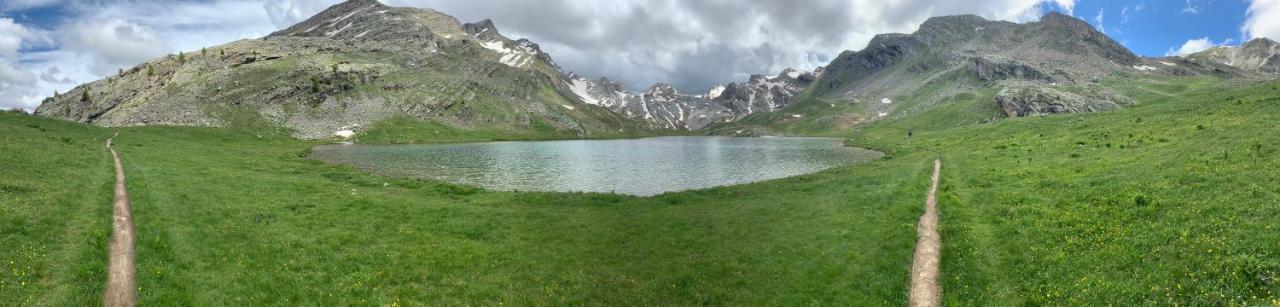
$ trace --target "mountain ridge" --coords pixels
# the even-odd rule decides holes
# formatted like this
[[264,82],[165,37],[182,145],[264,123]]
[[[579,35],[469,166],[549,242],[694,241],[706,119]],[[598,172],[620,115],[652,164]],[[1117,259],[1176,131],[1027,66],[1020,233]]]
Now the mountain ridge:
[[[531,40],[505,38],[491,19],[465,24],[453,17],[432,9],[393,7],[371,0],[353,0],[336,4],[303,21],[259,39],[243,40],[209,48],[216,53],[173,55],[145,63],[120,74],[82,85],[68,93],[47,99],[35,112],[40,115],[110,126],[156,125],[232,126],[241,121],[284,128],[299,138],[327,138],[341,131],[357,131],[394,116],[406,116],[464,129],[497,127],[513,131],[541,129],[572,137],[589,137],[594,134],[660,129],[690,129],[685,120],[709,109],[732,110],[730,106],[674,92],[659,105],[636,103],[611,110],[588,103],[592,98],[573,94],[571,77]],[[486,63],[500,63],[506,70]],[[662,112],[648,111],[650,105]]]
[[589,79],[564,70],[532,40],[506,38],[491,19],[467,23],[433,9],[392,7],[373,0],[351,0],[332,6],[301,22],[259,39],[243,40],[211,48],[217,54],[183,55],[163,57],[48,99],[35,112],[40,115],[110,126],[163,125],[279,127],[300,138],[328,138],[343,130],[356,134],[386,119],[405,116],[458,129],[498,129],[518,134],[538,131],[570,138],[644,131],[726,131],[720,128],[741,122],[762,127],[788,122],[835,131],[923,112],[948,103],[953,96],[978,92],[989,94],[974,106],[1003,110],[987,119],[1110,110],[1133,104],[1134,100],[1098,82],[1116,76],[1153,77],[1203,75],[1225,78],[1280,71],[1280,46],[1260,40],[1235,49],[1215,49],[1187,58],[1142,58],[1080,19],[1053,12],[1027,23],[988,20],[976,15],[939,16],[925,20],[915,32],[876,34],[863,49],[842,51],[831,63],[808,73],[789,68],[774,76],[754,75],[746,80],[717,85],[700,93],[683,93],[661,82],[642,92],[630,92],[605,77]]

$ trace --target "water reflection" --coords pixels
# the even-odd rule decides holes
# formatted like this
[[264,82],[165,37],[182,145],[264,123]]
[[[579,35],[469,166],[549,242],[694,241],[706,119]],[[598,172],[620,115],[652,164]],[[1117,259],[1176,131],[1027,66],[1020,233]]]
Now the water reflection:
[[780,178],[815,172],[836,166],[879,158],[878,152],[844,147],[839,139],[817,138],[659,137],[655,138],[620,140],[584,140],[529,142],[503,142],[427,145],[336,145],[315,147],[312,157],[323,161],[350,165],[379,174],[437,179],[501,190],[517,190],[610,192],[646,196],[669,192],[745,183]]

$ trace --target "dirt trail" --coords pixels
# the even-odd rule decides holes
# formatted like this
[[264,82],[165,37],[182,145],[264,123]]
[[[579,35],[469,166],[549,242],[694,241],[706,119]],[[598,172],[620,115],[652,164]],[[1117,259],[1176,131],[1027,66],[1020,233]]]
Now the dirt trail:
[[914,253],[911,271],[911,277],[909,293],[909,306],[941,306],[941,288],[938,280],[941,251],[941,237],[938,231],[937,199],[936,195],[941,167],[941,160],[935,160],[934,171],[931,180],[931,187],[926,200],[924,213],[919,220],[917,228],[918,234],[918,240]]
[[109,246],[108,278],[104,296],[104,306],[137,306],[137,290],[135,259],[135,236],[131,204],[126,189],[125,176],[119,155],[114,149],[112,141],[118,134],[118,132],[106,141],[106,145],[113,157],[116,177],[113,206],[113,231]]

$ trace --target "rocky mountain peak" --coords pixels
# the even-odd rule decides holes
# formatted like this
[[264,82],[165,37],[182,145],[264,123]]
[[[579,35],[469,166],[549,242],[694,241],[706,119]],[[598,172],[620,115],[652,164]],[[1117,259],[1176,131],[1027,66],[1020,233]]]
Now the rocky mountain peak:
[[911,39],[911,35],[899,33],[887,33],[883,34],[878,34],[874,36],[868,44],[867,49],[880,47],[881,48],[900,44],[902,41]]
[[657,83],[650,87],[645,93],[656,96],[675,96],[679,94],[678,90],[672,85],[664,83]]
[[798,70],[793,68],[787,68],[780,72],[778,76],[780,78],[786,78],[795,79],[799,77],[802,73]]
[[624,92],[622,85],[609,79],[605,77],[601,77],[596,81],[600,86],[603,92],[608,93],[620,93]]
[[497,28],[494,24],[490,19],[485,19],[477,22],[464,24],[463,28],[466,33],[473,35],[479,35],[487,33],[499,34]]
[[410,41],[422,42],[437,37],[449,38],[465,34],[460,23],[451,16],[428,9],[390,7],[373,0],[350,0],[333,6],[301,22],[283,30],[273,33],[267,37],[316,37],[340,40],[379,41],[397,41],[396,45],[421,45]]
[[987,20],[976,15],[959,15],[953,16],[934,17],[927,20],[921,25],[918,31],[914,33],[912,37],[929,45],[936,46],[970,42],[978,37],[986,35],[997,28],[1000,22]]
[[1047,26],[1053,27],[1072,28],[1087,28],[1092,29],[1092,27],[1086,22],[1077,18],[1057,12],[1050,12],[1041,17],[1039,22]]
[[1242,49],[1253,49],[1257,48],[1270,49],[1280,45],[1280,44],[1268,38],[1262,37],[1264,38],[1256,38],[1248,42],[1241,46]]
[[1244,70],[1272,74],[1280,74],[1280,43],[1266,38],[1257,38],[1237,47],[1216,47],[1186,57],[1195,61],[1210,62],[1234,67]]
[[1123,66],[1128,66],[1140,62],[1140,58],[1125,47],[1083,20],[1056,12],[1050,12],[1041,18],[1039,24],[1044,28],[1042,39],[1056,43],[1052,47],[1064,52],[1072,53],[1089,52],[1103,57]]
[[977,26],[980,26],[992,22],[979,16],[970,14],[964,15],[945,16],[935,17],[931,17],[921,24],[919,32],[947,31],[961,29],[970,30]]

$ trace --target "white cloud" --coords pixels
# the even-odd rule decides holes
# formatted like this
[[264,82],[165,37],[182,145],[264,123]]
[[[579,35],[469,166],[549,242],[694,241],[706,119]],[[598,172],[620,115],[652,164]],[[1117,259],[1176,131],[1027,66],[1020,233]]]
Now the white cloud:
[[[699,92],[716,83],[746,79],[749,74],[775,73],[789,67],[809,69],[826,64],[843,50],[861,50],[874,35],[889,32],[912,32],[928,17],[973,13],[984,18],[1024,22],[1037,19],[1049,8],[1074,15],[1076,0],[995,0],[978,2],[943,0],[813,0],[801,5],[779,0],[556,0],[534,1],[487,0],[381,0],[388,5],[430,7],[467,21],[492,18],[508,36],[529,38],[540,44],[565,68],[589,76],[608,76],[635,90],[657,82],[677,83],[683,90]],[[20,68],[36,79],[36,86],[25,85],[28,93],[51,94],[53,90],[64,91],[76,84],[61,81],[87,82],[114,73],[116,68],[133,66],[150,58],[177,51],[192,51],[242,38],[259,37],[302,20],[341,0],[203,0],[199,1],[73,0],[6,0],[3,8],[64,5],[66,23],[55,25],[49,32],[60,38],[61,50],[26,55]],[[60,73],[49,73],[52,66]]]
[[1126,24],[1130,22],[1132,14],[1130,13],[1135,13],[1143,11],[1145,8],[1145,3],[1140,3],[1132,7],[1128,6],[1123,7],[1121,13],[1121,24]]
[[23,46],[23,42],[30,39],[34,36],[33,31],[22,25],[16,23],[14,19],[10,18],[0,18],[0,58],[7,59],[16,59],[19,49]]
[[565,68],[586,76],[606,76],[636,91],[659,81],[675,84],[684,91],[701,92],[718,83],[745,79],[752,74],[773,74],[790,67],[808,69],[827,64],[843,50],[862,50],[874,35],[889,32],[910,33],[929,17],[963,14],[975,14],[990,19],[1017,21],[1036,20],[1049,8],[1071,13],[1075,7],[1075,0],[997,0],[976,2],[940,0],[816,0],[797,5],[789,1],[675,0],[522,1],[484,0],[385,0],[388,5],[428,7],[453,15],[465,22],[490,18],[509,36],[526,37],[540,44]]
[[0,109],[7,109],[14,108],[29,109],[33,107],[28,103],[29,98],[36,95],[34,87],[37,83],[37,79],[35,75],[29,71],[16,67],[10,63],[0,63]]
[[301,21],[306,19],[332,5],[341,2],[337,0],[268,0],[262,5],[270,19],[270,22],[278,28],[286,28]]
[[31,110],[45,97],[56,91],[64,92],[80,83],[91,81],[113,74],[120,68],[127,68],[172,52],[198,50],[202,47],[218,45],[239,39],[260,37],[275,30],[259,0],[173,1],[122,1],[23,0],[0,3],[0,11],[15,15],[11,10],[60,5],[65,18],[46,20],[53,28],[46,30],[24,27],[25,37],[20,41],[23,47],[42,51],[18,51],[10,46],[14,26],[0,17],[0,59],[11,49],[19,55],[0,62],[6,79],[0,90],[0,108],[20,107]]
[[1242,26],[1241,31],[1247,39],[1261,38],[1265,37],[1274,40],[1280,40],[1280,0],[1252,0],[1249,6],[1246,22]]
[[1181,11],[1181,13],[1188,14],[1199,14],[1201,9],[1201,7],[1196,4],[1193,0],[1186,0],[1186,4],[1185,6]]
[[1189,40],[1176,49],[1171,47],[1166,53],[1165,56],[1183,56],[1203,51],[1216,47],[1230,44],[1233,41],[1229,39],[1219,43],[1215,43],[1207,37]]
[[1067,15],[1074,15],[1075,0],[1055,0],[1052,2],[1065,10]]
[[1101,32],[1106,33],[1106,31],[1104,25],[1104,17],[1105,9],[1100,9],[1097,15],[1093,18],[1093,22],[1098,31]]
[[37,8],[49,6],[63,1],[60,0],[7,0],[4,4],[0,4],[0,11],[6,11],[13,10]]
[[239,39],[260,37],[276,30],[262,6],[262,0],[220,0],[216,1],[181,2],[149,1],[133,2],[121,2],[104,5],[82,6],[79,10],[85,15],[100,19],[117,19],[129,21],[151,29],[174,51],[194,51],[204,47],[219,45]]
[[94,56],[96,60],[91,70],[100,75],[108,75],[121,68],[127,68],[150,59],[168,54],[170,49],[165,42],[154,30],[149,27],[132,22],[118,19],[82,21],[71,25],[63,32],[63,46],[68,49]]
[[0,18],[0,108],[26,108],[26,97],[35,95],[34,87],[37,82],[36,74],[17,66],[19,53],[23,46],[34,36],[33,31],[9,18]]

